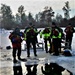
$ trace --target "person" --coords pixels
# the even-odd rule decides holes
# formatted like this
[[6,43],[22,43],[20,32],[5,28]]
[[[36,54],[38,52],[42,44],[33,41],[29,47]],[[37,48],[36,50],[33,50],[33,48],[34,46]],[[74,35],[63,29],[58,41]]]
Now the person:
[[11,41],[13,49],[13,54],[12,52],[14,64],[15,63],[17,62],[16,55],[17,54],[19,60],[21,60],[21,46],[22,38],[20,37],[24,37],[24,35],[21,31],[20,33],[20,29],[18,28],[19,27],[15,28],[13,32],[10,33],[9,38]]
[[34,55],[37,56],[36,51],[36,39],[37,33],[33,27],[31,25],[28,30],[27,28],[26,34],[25,32],[25,37],[27,48],[27,57],[30,57],[30,46],[32,43],[34,51]]
[[70,22],[69,25],[65,28],[64,32],[65,30],[66,36],[66,40],[67,44],[66,42],[65,47],[69,47],[67,48],[72,49],[71,47],[73,34],[75,31]]
[[50,52],[48,50],[48,46],[47,44],[48,40],[51,48],[51,38],[50,37],[51,33],[51,29],[48,27],[46,27],[40,34],[40,38],[42,38],[42,35],[44,40],[45,45],[45,49],[46,53]]
[[59,46],[58,44],[59,48],[58,50],[59,50],[60,53],[61,51],[61,42],[63,42],[62,39],[64,40],[65,38],[65,36],[62,29],[58,26],[57,26],[55,22],[52,22],[52,34],[54,29],[58,30],[59,34],[58,38]]
[[61,46],[61,33],[57,27],[55,22],[52,22],[52,27],[53,25],[51,33],[52,43],[54,54],[52,55],[59,55],[59,49]]

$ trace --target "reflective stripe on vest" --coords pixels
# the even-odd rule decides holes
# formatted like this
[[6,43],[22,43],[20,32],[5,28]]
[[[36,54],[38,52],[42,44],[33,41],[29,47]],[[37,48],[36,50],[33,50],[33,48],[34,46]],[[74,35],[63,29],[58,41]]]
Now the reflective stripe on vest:
[[26,34],[24,34],[24,40],[26,40]]
[[52,33],[45,33],[47,34],[43,34],[44,38],[46,38],[50,37],[50,34]]
[[52,38],[59,38],[57,37],[53,35]]
[[61,38],[62,35],[60,31],[58,38]]
[[59,33],[59,35],[57,37],[53,35],[52,38],[61,38],[61,33]]
[[43,38],[47,38],[50,37],[51,33],[52,32],[43,34],[43,32],[41,32],[40,35],[41,38],[43,35]]

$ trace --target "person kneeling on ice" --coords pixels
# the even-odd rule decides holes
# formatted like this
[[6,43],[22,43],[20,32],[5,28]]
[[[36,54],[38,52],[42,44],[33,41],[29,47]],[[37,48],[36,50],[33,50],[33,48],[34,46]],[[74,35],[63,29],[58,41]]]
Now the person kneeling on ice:
[[9,38],[11,41],[13,49],[13,55],[12,53],[13,57],[13,60],[15,64],[17,62],[16,57],[16,52],[19,60],[24,60],[22,59],[21,58],[21,45],[22,39],[20,38],[24,36],[24,34],[22,32],[21,33],[19,28],[15,28],[15,29],[11,34],[10,32]]

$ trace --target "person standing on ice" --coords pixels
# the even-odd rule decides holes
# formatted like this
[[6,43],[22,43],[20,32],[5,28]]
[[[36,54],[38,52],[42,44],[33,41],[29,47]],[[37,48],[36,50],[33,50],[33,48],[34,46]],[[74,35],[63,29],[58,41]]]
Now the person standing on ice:
[[49,51],[51,49],[51,36],[50,38],[51,33],[51,29],[48,27],[47,27],[41,32],[40,33],[40,38],[42,38],[42,35],[44,40],[45,46],[45,50],[47,54],[49,52],[48,49],[47,43],[49,40],[50,48]]
[[66,27],[64,31],[65,31],[66,35],[66,42],[69,42],[65,44],[65,48],[67,46],[70,46],[67,48],[71,49],[72,40],[73,36],[73,34],[75,31],[71,24],[70,22],[69,25]]
[[34,51],[34,56],[37,56],[36,51],[36,38],[37,34],[36,30],[32,27],[32,24],[26,31],[24,34],[25,35],[24,39],[25,37],[27,48],[27,57],[30,57],[30,46],[32,43]]
[[[52,37],[53,34],[55,34],[56,35],[56,33],[55,32],[56,30],[59,32],[59,35],[57,37],[58,38],[58,46],[60,46],[58,47],[58,51],[61,52],[61,43],[63,38],[64,39],[65,38],[63,31],[59,26],[57,26],[55,22],[52,22],[52,32],[51,32],[51,37],[52,37],[52,39],[55,37]],[[52,45],[53,46],[53,45]],[[52,47],[53,48],[53,47]],[[54,51],[54,50],[53,51]]]
[[18,28],[19,27],[15,28],[13,32],[9,35],[9,38],[11,41],[13,49],[13,54],[12,52],[13,58],[13,62],[16,63],[17,61],[16,57],[16,53],[17,53],[18,59],[21,60],[22,60],[21,57],[21,45],[22,39],[20,38],[24,36],[24,35],[21,31],[20,33],[20,29]]
[[56,23],[54,22],[52,22],[52,29],[51,33],[52,43],[54,54],[52,55],[59,55],[59,49],[61,45],[61,38],[62,34],[61,33],[56,25]]

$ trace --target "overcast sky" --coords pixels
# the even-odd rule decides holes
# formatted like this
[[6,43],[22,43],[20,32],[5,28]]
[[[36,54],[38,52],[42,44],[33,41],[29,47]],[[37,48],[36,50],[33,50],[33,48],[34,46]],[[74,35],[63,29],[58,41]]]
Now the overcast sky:
[[[17,13],[18,7],[21,5],[23,5],[26,11],[26,13],[31,12],[33,14],[35,14],[43,10],[45,6],[52,7],[52,8],[54,11],[58,10],[58,11],[60,15],[61,14],[63,13],[61,11],[59,12],[59,10],[63,10],[62,9],[62,8],[65,4],[66,1],[69,1],[69,5],[71,9],[74,9],[73,11],[71,11],[72,14],[75,14],[75,5],[75,0],[2,0],[0,1],[0,5],[1,7],[1,3],[5,4],[11,7],[11,9],[14,14]],[[73,13],[73,12],[74,12],[74,13]]]

